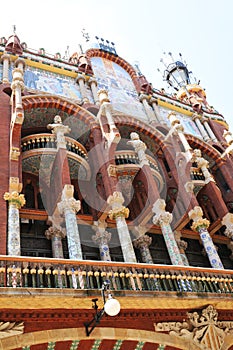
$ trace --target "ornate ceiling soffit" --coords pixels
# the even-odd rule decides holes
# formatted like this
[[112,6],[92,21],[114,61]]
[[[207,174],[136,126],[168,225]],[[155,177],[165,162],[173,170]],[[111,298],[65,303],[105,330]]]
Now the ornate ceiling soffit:
[[210,305],[204,309],[197,312],[187,313],[187,317],[186,321],[182,322],[165,322],[154,324],[156,332],[169,332],[170,335],[175,336],[179,338],[184,340],[189,341],[192,349],[209,350],[221,350],[226,336],[230,334],[233,336],[233,321],[218,321],[218,313],[215,308],[211,305]]
[[22,322],[0,322],[0,338],[3,338],[15,335],[22,334],[24,330],[24,323]]

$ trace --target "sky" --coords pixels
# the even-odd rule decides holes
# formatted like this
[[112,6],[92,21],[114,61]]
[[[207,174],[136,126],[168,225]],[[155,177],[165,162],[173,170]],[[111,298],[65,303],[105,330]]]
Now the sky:
[[[11,0],[10,2],[4,1],[1,4],[0,37],[9,37],[13,32],[13,25],[16,25],[16,33],[22,42],[26,42],[29,48],[38,49],[42,47],[49,53],[54,54],[58,52],[64,55],[68,45],[70,54],[78,51],[78,44],[84,44],[84,39],[81,32],[84,27],[92,39],[97,36],[114,42],[117,54],[133,65],[137,61],[141,71],[152,84],[154,88],[160,89],[167,86],[157,68],[162,68],[160,61],[164,52],[172,52],[173,56],[178,59],[181,53],[191,71],[206,91],[208,103],[223,115],[229,124],[233,133],[233,126],[232,85],[233,79],[233,18],[233,0],[159,0],[42,0],[38,1],[30,0]],[[171,88],[167,91],[172,93]]]

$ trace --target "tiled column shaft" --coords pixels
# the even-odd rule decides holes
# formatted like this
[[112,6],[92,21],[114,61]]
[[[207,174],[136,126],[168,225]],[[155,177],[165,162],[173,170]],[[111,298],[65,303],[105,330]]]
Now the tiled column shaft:
[[170,224],[172,220],[172,214],[168,212],[165,211],[166,202],[162,199],[158,199],[155,203],[152,210],[156,214],[153,218],[153,222],[155,225],[159,224],[161,228],[162,232],[167,248],[171,261],[173,265],[183,265],[183,261],[173,233]]
[[208,256],[210,263],[213,268],[220,269],[224,269],[223,265],[218,254],[214,245],[211,237],[207,229],[208,228],[210,223],[207,219],[203,218],[202,219],[203,213],[202,208],[197,206],[189,212],[189,218],[193,220],[192,229],[193,230],[199,233],[201,239],[205,250]]
[[4,199],[8,201],[9,205],[8,210],[8,255],[20,256],[21,252],[20,251],[20,225],[19,212],[19,208],[25,204],[24,194],[19,194],[19,193],[15,191],[14,191],[10,193],[6,192],[4,195]]
[[123,206],[124,199],[121,193],[122,192],[114,192],[113,195],[109,196],[108,200],[107,201],[109,205],[111,205],[112,208],[109,213],[109,216],[111,220],[115,220],[116,222],[117,229],[125,262],[137,262],[130,235],[127,224],[125,218],[127,218],[129,214],[129,209]]
[[58,203],[58,209],[62,215],[64,214],[66,226],[66,231],[68,244],[69,256],[70,259],[78,260],[82,260],[82,252],[79,231],[76,216],[76,212],[80,210],[80,201],[74,200],[73,195],[74,189],[72,185],[65,185],[63,190],[62,199],[60,203]]

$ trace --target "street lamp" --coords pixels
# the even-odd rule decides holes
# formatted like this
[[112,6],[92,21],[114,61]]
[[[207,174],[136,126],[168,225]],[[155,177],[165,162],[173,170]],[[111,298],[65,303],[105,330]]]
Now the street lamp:
[[86,334],[88,336],[89,336],[96,326],[96,325],[100,323],[100,321],[105,313],[110,316],[116,316],[120,311],[120,304],[117,300],[113,298],[110,292],[108,292],[107,299],[106,301],[105,291],[109,291],[109,287],[110,283],[106,281],[102,283],[101,294],[103,300],[104,306],[99,312],[97,303],[98,299],[97,298],[93,299],[92,300],[93,303],[92,308],[95,309],[96,313],[94,317],[91,321],[87,322],[84,323]]

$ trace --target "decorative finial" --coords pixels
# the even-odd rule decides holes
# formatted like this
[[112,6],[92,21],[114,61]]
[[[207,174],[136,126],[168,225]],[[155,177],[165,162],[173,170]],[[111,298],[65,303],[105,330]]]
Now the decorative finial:
[[13,33],[16,34],[16,25],[13,25]]
[[87,33],[85,29],[82,29],[81,34],[82,32],[82,35],[86,41],[87,43],[90,39],[90,37],[88,31]]

